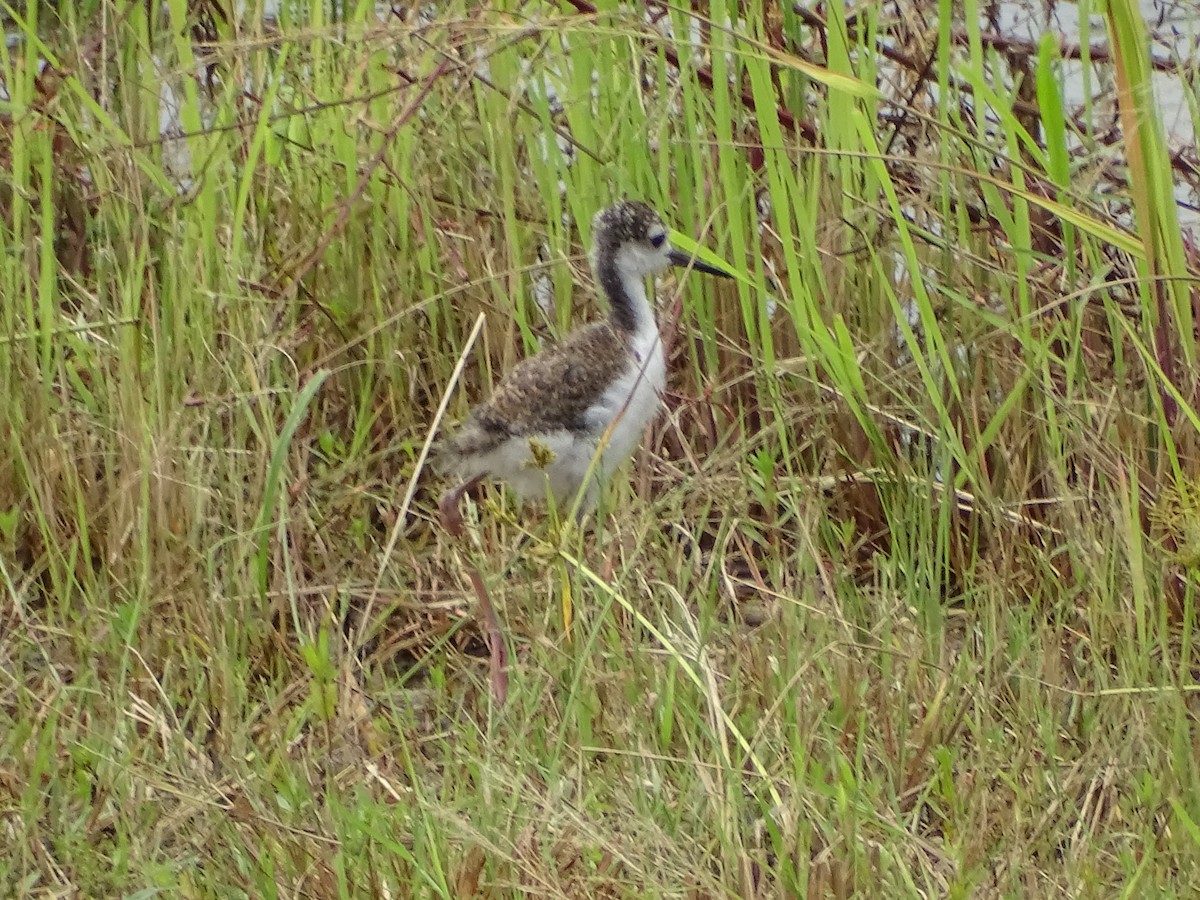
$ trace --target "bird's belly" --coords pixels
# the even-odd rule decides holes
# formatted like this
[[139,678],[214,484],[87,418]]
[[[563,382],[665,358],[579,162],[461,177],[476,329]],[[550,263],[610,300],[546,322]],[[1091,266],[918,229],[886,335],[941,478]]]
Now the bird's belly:
[[532,436],[515,436],[507,440],[480,462],[484,468],[508,482],[518,496],[524,499],[545,499],[547,488],[561,502],[569,500],[583,483],[597,446],[595,440],[589,435],[565,429],[561,429]]

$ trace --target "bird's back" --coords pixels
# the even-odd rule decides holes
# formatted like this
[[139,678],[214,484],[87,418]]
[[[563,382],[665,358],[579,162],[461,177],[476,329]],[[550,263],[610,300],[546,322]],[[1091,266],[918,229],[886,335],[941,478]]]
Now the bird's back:
[[583,435],[595,429],[596,423],[589,418],[589,413],[601,399],[606,388],[620,377],[629,360],[629,352],[625,337],[607,322],[597,322],[578,329],[560,343],[547,348],[519,363],[497,387],[487,402],[475,409],[446,447],[447,454],[463,462],[486,455],[511,438],[527,438],[563,430]]

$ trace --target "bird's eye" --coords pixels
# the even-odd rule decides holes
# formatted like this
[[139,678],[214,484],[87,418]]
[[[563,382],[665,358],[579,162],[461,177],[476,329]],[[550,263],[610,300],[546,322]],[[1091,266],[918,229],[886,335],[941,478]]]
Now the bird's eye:
[[666,239],[665,233],[657,233],[649,238],[651,244],[656,248],[661,248]]

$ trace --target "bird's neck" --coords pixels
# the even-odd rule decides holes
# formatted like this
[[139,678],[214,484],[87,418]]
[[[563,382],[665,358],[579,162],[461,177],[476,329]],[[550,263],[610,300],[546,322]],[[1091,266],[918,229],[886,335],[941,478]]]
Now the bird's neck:
[[595,266],[596,277],[610,304],[610,321],[615,328],[631,336],[646,334],[657,331],[654,313],[645,286],[644,279],[628,271],[620,265],[613,250],[606,250],[597,255]]

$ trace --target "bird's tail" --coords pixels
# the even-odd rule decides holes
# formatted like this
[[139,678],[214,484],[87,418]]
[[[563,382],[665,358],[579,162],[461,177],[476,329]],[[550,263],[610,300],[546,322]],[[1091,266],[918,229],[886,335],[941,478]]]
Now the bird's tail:
[[453,435],[435,442],[431,450],[431,464],[438,473],[445,475],[456,475],[462,477],[472,477],[476,473],[476,461],[495,447],[496,437],[476,422],[468,420]]

